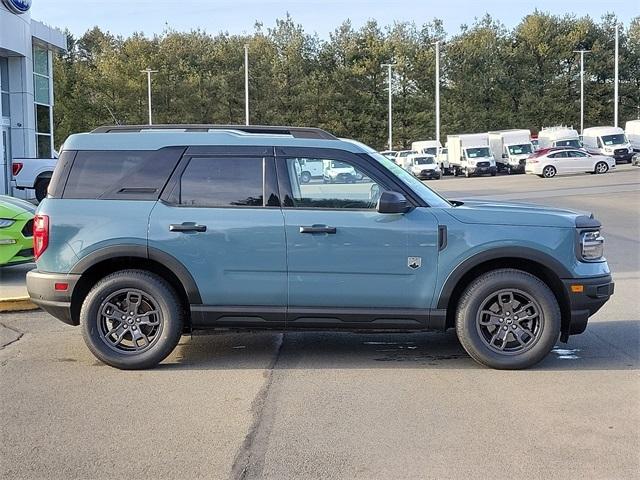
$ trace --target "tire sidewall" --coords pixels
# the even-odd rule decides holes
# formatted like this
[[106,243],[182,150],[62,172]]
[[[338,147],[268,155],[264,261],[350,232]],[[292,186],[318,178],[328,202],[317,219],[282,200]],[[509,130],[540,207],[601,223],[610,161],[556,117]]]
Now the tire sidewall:
[[[537,278],[523,272],[514,271],[492,276],[484,275],[470,285],[462,298],[467,300],[458,311],[457,320],[458,334],[463,336],[462,343],[473,358],[488,366],[501,369],[515,369],[526,368],[539,362],[547,355],[557,342],[560,330],[560,311],[557,301],[549,288]],[[523,291],[534,298],[541,308],[543,316],[542,331],[536,342],[529,350],[517,355],[506,355],[497,353],[488,347],[481,338],[476,325],[476,315],[482,304],[489,296],[503,289],[515,289]]]
[[[103,362],[118,368],[126,369],[151,368],[168,356],[175,347],[182,333],[182,316],[178,298],[173,290],[164,280],[154,275],[138,271],[125,271],[110,275],[97,283],[89,293],[82,304],[80,316],[84,339],[92,353]],[[131,354],[119,353],[110,348],[101,337],[99,331],[99,309],[104,300],[116,291],[127,288],[137,289],[154,299],[160,311],[163,321],[160,337],[150,349],[139,354]]]

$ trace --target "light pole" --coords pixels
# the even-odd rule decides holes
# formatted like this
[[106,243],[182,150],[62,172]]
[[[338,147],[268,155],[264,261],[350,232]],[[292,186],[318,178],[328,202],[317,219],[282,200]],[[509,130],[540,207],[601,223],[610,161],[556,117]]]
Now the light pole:
[[152,125],[152,111],[151,88],[151,74],[159,72],[156,70],[152,70],[149,68],[145,69],[147,70],[142,70],[139,72],[147,74],[148,86],[148,107],[149,125]]
[[248,125],[250,124],[249,115],[249,77],[248,54],[248,44],[244,44],[244,52],[245,74],[245,124]]
[[392,125],[392,68],[396,64],[389,63],[387,64],[383,64],[380,66],[388,68],[388,146],[389,150],[393,150]]
[[616,22],[615,27],[615,47],[614,74],[614,126],[618,128],[618,109],[619,97],[618,93],[619,73],[618,57],[619,55],[619,26]]
[[590,50],[577,50],[573,53],[580,53],[580,76],[581,80],[580,87],[580,111],[581,109],[580,118],[580,132],[582,136],[584,128],[584,54],[590,52]]
[[436,71],[435,76],[435,105],[436,127],[436,141],[439,146],[440,144],[440,70],[439,47],[440,41],[434,42],[435,46],[435,67]]

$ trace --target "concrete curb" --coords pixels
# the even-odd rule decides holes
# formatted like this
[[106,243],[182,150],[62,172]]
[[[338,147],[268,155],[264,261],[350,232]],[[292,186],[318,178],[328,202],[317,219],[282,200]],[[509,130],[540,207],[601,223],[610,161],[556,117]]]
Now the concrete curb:
[[38,306],[31,302],[29,296],[25,296],[21,297],[9,298],[4,298],[0,299],[0,312],[17,312],[22,311],[35,310],[39,308]]

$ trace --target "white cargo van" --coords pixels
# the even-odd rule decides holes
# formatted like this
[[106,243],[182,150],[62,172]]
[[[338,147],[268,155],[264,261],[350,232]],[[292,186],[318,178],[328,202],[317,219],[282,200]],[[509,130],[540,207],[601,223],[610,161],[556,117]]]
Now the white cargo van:
[[582,145],[580,141],[578,132],[573,128],[562,126],[543,128],[538,135],[538,144],[539,148],[569,147],[572,148],[582,148]]
[[467,177],[478,174],[488,174],[495,176],[497,171],[495,159],[491,152],[489,145],[489,137],[487,133],[475,134],[449,135],[447,139],[449,165],[456,176],[462,174]]
[[489,145],[496,162],[497,167],[499,171],[524,173],[527,158],[533,153],[533,148],[530,131],[526,129],[512,129],[510,130],[493,131],[488,133]]
[[438,155],[442,146],[439,141],[433,140],[428,140],[424,141],[420,141],[412,142],[411,147],[415,152],[419,153],[433,155],[435,158]]
[[625,133],[629,142],[630,142],[631,146],[635,152],[640,152],[640,120],[632,120],[626,122],[625,127]]
[[323,178],[324,169],[324,165],[322,160],[318,159],[299,159],[296,168],[297,173],[298,171],[298,176],[301,183],[309,183],[313,179],[319,179]]
[[611,156],[617,161],[630,161],[633,155],[633,150],[623,130],[618,127],[607,126],[605,127],[594,127],[588,128],[583,131],[583,147],[590,153]]

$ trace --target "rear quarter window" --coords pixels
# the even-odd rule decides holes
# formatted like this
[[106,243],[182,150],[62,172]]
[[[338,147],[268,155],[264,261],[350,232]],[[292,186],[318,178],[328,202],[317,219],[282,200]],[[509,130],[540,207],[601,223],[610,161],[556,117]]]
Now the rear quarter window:
[[170,176],[175,168],[185,149],[181,147],[170,147],[151,151],[78,151],[73,162],[64,190],[63,198],[72,199],[111,199],[134,200],[157,200]]

